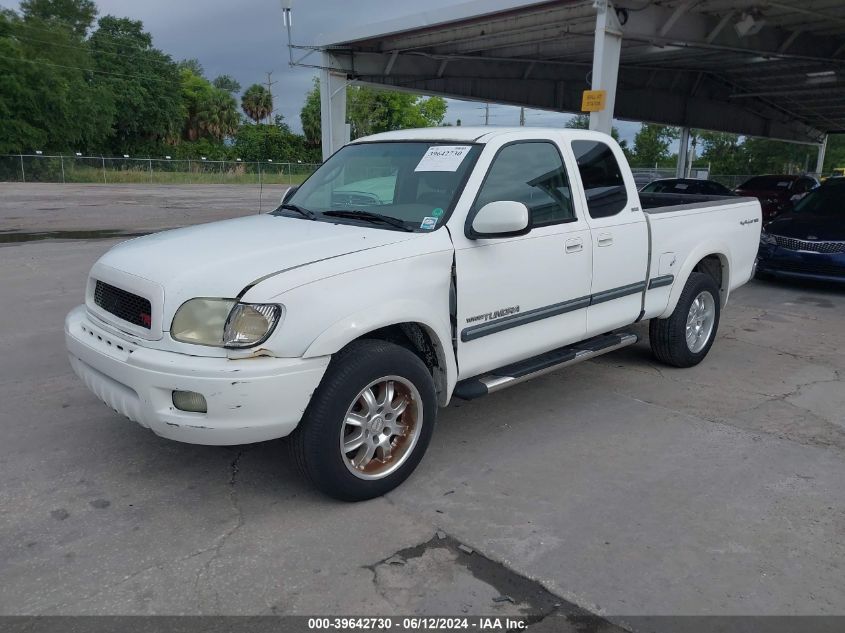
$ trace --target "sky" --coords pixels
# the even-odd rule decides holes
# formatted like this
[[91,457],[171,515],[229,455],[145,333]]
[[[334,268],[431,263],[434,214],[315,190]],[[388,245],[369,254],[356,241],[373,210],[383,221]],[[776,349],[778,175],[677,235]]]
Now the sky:
[[[141,20],[146,30],[153,35],[154,45],[178,60],[197,57],[210,80],[221,74],[228,74],[236,78],[244,88],[254,83],[266,83],[268,72],[272,72],[272,88],[276,112],[281,113],[294,131],[301,131],[299,114],[317,69],[290,67],[280,0],[193,0],[96,0],[101,16],[109,14]],[[416,14],[422,5],[417,0],[293,0],[293,43],[309,45],[320,41],[321,34],[337,34],[349,27]],[[485,112],[483,103],[449,100],[445,121],[454,124],[458,118],[465,125],[482,125]],[[563,126],[572,115],[526,109],[526,125]],[[519,125],[519,107],[490,104],[490,125]],[[640,124],[616,121],[621,137],[631,145]],[[453,4],[456,0],[425,0],[425,10],[429,12]],[[0,0],[0,6],[17,9],[18,1]]]

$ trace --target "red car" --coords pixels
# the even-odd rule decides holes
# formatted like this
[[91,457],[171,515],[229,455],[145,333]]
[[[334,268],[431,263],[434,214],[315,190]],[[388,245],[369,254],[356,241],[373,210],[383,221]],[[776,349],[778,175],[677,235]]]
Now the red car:
[[768,221],[783,212],[791,209],[794,203],[802,198],[812,189],[820,184],[814,177],[803,175],[764,175],[752,177],[734,190],[738,195],[758,198],[761,204],[763,220]]

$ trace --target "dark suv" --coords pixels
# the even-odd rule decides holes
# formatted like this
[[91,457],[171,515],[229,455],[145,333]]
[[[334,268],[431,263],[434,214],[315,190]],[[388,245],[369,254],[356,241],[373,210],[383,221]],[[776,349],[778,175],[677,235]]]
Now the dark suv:
[[750,178],[735,190],[738,195],[745,196],[757,197],[761,203],[763,220],[768,221],[783,212],[791,209],[794,204],[820,183],[812,176],[784,175],[764,175]]

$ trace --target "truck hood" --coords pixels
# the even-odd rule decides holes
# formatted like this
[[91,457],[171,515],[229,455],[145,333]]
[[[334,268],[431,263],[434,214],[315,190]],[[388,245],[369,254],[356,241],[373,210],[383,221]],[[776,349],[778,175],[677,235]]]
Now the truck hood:
[[120,277],[144,279],[160,287],[163,315],[172,315],[183,302],[193,297],[236,297],[254,282],[271,275],[317,262],[416,238],[423,235],[369,227],[338,224],[279,216],[257,215],[167,231],[126,241],[111,249],[92,268],[92,278],[105,271],[109,283],[120,286]]

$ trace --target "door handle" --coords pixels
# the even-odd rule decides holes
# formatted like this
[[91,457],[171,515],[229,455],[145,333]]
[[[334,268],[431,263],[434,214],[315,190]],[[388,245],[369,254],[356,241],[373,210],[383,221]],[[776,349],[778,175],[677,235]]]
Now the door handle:
[[565,251],[568,253],[578,252],[583,250],[583,242],[581,238],[573,238],[575,239],[570,239],[565,242]]
[[597,245],[600,247],[604,247],[609,246],[613,244],[613,236],[608,233],[603,233],[598,235],[597,240]]

